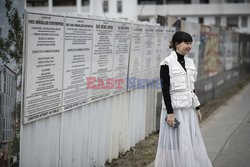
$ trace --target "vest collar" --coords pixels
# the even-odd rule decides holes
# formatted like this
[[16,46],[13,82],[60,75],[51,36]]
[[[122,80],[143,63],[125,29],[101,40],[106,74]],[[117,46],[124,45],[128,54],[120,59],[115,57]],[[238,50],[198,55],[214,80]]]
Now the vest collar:
[[[178,57],[175,51],[171,51],[171,54],[174,58],[175,59],[178,61]],[[187,58],[186,56],[188,55],[184,55],[184,57],[185,63]]]
[[[178,60],[178,59],[177,55],[175,51],[171,51],[170,55],[163,60],[160,64],[161,65],[166,65],[167,64],[168,66],[167,60],[168,62],[169,57],[171,57],[176,60],[183,70],[186,72],[179,63]],[[184,56],[185,64],[186,69],[188,65],[187,61],[189,61],[187,59],[189,58],[186,57],[187,55]]]
[[[179,62],[178,63],[178,58],[176,53],[177,52],[173,51],[171,53],[172,58],[175,60],[177,65],[186,73],[186,72]],[[185,63],[185,68],[186,66],[186,62],[187,64],[185,56],[184,57]]]

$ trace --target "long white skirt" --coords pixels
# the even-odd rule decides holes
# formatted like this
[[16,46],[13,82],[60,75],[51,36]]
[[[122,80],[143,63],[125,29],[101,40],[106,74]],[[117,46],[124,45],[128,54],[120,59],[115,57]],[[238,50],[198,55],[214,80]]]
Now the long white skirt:
[[179,109],[174,111],[175,117],[179,120],[180,124],[178,128],[173,128],[168,125],[165,120],[167,113],[166,109],[162,109],[160,123],[160,131],[157,152],[155,162],[155,167],[212,167],[211,161],[209,160],[200,130],[199,125],[197,114],[195,110],[191,107],[186,109]]

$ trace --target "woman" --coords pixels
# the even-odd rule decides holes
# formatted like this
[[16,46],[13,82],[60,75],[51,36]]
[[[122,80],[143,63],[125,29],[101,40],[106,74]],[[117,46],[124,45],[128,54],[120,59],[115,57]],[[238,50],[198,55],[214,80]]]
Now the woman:
[[[202,117],[199,107],[200,104],[194,90],[194,83],[196,79],[197,73],[193,60],[186,56],[191,49],[192,41],[191,35],[182,31],[178,31],[173,36],[170,46],[173,50],[170,55],[161,62],[160,77],[161,77],[163,97],[160,127],[160,131],[157,151],[155,163],[155,167],[213,167],[207,155],[206,149],[203,141],[199,126],[199,121]],[[178,120],[180,123],[178,127],[176,127]]]

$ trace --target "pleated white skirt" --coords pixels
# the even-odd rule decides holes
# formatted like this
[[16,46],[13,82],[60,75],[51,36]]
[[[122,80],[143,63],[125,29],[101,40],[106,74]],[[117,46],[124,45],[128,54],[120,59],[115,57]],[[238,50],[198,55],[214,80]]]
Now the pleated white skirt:
[[209,160],[200,130],[199,125],[197,114],[195,110],[191,107],[184,110],[182,109],[178,109],[174,111],[175,117],[179,120],[180,124],[178,128],[173,128],[168,125],[165,120],[167,113],[166,109],[162,109],[160,123],[160,128],[158,145],[156,157],[155,162],[155,167],[212,167],[211,161]]

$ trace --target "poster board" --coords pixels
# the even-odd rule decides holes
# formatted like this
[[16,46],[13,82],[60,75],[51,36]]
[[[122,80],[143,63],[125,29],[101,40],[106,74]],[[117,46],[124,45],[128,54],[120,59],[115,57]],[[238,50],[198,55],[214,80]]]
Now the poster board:
[[163,43],[163,38],[164,28],[161,26],[156,26],[155,29],[155,53],[153,57],[153,74],[152,78],[155,79],[159,79],[159,72],[160,68],[161,56],[162,58],[164,53],[163,50],[163,45],[165,45],[164,41]]
[[125,22],[117,22],[115,23],[114,42],[114,52],[113,57],[114,55],[113,73],[114,85],[113,94],[117,94],[126,91],[127,86],[128,68],[129,54],[130,48],[131,34],[131,30],[132,26],[131,23]]
[[[163,28],[153,24],[133,24],[129,22],[117,20],[106,20],[98,18],[89,18],[85,17],[45,14],[40,13],[26,12],[25,16],[26,24],[25,35],[26,33],[25,44],[24,79],[24,88],[23,99],[24,123],[28,123],[32,121],[76,108],[98,100],[112,96],[126,91],[128,82],[127,77],[136,77],[136,85],[132,88],[137,88],[153,82],[152,78],[158,75],[158,65],[162,54]],[[160,30],[159,31],[156,39],[156,29]]]
[[155,48],[154,44],[155,40],[155,26],[151,25],[145,25],[145,30],[144,39],[143,48],[142,65],[142,76],[143,82],[139,85],[143,85],[149,83],[152,78],[153,66],[153,57],[155,52]]
[[115,22],[111,21],[99,20],[94,20],[93,44],[91,67],[91,78],[93,85],[94,86],[90,88],[90,102],[104,98],[112,95],[112,90],[111,92],[109,82],[107,82],[108,79],[112,79],[113,75],[113,63],[114,57],[113,59],[114,37],[114,32]]
[[65,26],[64,49],[64,60],[63,91],[63,109],[64,111],[81,106],[89,102],[89,91],[90,90],[86,89],[87,85],[87,80],[86,78],[90,76],[90,69],[92,49],[93,37],[93,20],[73,17],[65,17]]
[[64,21],[64,17],[60,16],[46,15],[40,14],[26,13],[26,42],[25,73],[25,82],[24,93],[24,122],[28,122],[43,117],[57,113],[61,112],[62,90],[63,59],[63,51]]
[[129,67],[128,72],[127,89],[130,90],[135,89],[137,86],[137,79],[142,78],[142,66],[143,42],[143,38],[145,29],[143,24],[138,23],[134,23],[132,27],[132,31],[130,48]]

